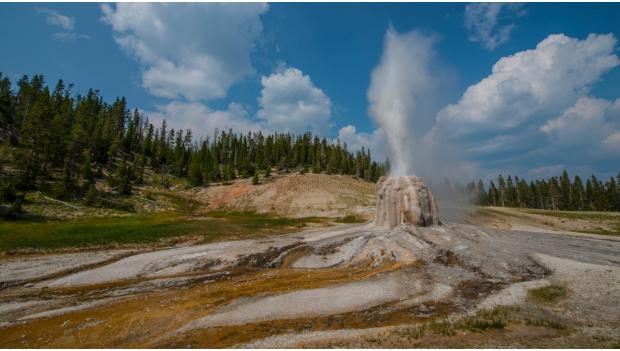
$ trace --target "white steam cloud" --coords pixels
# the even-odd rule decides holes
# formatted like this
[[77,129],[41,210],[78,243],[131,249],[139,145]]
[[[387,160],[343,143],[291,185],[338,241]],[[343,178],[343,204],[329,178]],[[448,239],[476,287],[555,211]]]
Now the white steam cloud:
[[371,84],[367,93],[369,101],[369,114],[379,125],[386,135],[391,152],[390,159],[392,176],[399,176],[413,174],[416,120],[432,118],[432,103],[435,99],[439,81],[433,73],[431,65],[436,56],[433,46],[436,41],[435,36],[427,36],[416,31],[400,34],[390,27],[385,34],[383,55],[377,67],[372,71]]

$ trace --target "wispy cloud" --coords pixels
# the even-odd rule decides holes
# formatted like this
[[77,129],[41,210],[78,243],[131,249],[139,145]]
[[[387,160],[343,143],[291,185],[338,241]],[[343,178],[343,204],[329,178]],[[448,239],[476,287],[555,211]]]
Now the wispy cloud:
[[544,177],[555,176],[561,173],[565,168],[566,167],[562,164],[559,164],[555,165],[551,165],[539,167],[537,168],[529,169],[527,173],[529,177],[535,178]]
[[474,3],[466,6],[465,11],[465,26],[469,32],[469,39],[473,42],[479,42],[487,49],[492,50],[509,40],[512,31],[515,27],[513,20],[516,18],[524,15],[525,11],[522,4],[513,3],[509,4],[501,3]]
[[41,13],[46,14],[46,22],[51,25],[58,26],[67,31],[72,31],[75,25],[75,21],[73,17],[70,17],[62,14],[56,10],[47,8],[37,8],[37,12]]
[[89,37],[85,34],[78,33],[74,31],[75,27],[75,20],[73,17],[67,16],[63,14],[56,10],[48,8],[36,8],[37,13],[46,14],[46,23],[51,26],[58,27],[63,31],[53,33],[53,37],[58,40],[65,41],[72,41],[78,39],[85,39]]
[[54,38],[58,40],[65,41],[72,41],[78,39],[87,39],[90,37],[89,36],[85,34],[81,34],[74,32],[58,32],[53,34]]

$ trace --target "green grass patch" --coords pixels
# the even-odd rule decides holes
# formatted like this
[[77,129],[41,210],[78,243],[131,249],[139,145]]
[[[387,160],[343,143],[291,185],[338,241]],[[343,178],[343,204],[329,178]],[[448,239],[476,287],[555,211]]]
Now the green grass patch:
[[341,223],[362,223],[366,222],[366,219],[358,215],[350,214],[343,217],[338,218],[334,221]]
[[567,289],[563,286],[553,284],[535,289],[530,289],[528,292],[528,298],[532,301],[540,303],[555,303],[567,296]]
[[481,333],[486,331],[495,330],[504,330],[510,325],[520,324],[530,326],[542,327],[559,330],[568,329],[557,316],[550,314],[540,307],[528,307],[524,308],[517,306],[497,306],[491,309],[483,309],[478,311],[472,315],[468,315],[455,319],[443,318],[405,328],[396,329],[395,332],[397,336],[411,340],[417,340],[425,337],[444,336],[451,337],[463,332]]
[[171,191],[150,191],[147,197],[151,200],[159,196],[168,199],[168,201],[178,209],[176,210],[190,214],[200,207],[200,203],[197,201],[187,197],[182,196]]
[[531,326],[544,327],[554,329],[566,329],[566,326],[561,323],[557,321],[552,320],[543,318],[527,318],[525,319],[526,325]]
[[620,220],[620,213],[616,212],[608,212],[576,211],[557,211],[551,210],[529,209],[518,208],[518,210],[526,213],[542,215],[546,216],[564,218],[568,219],[601,220]]
[[428,334],[447,336],[455,336],[459,331],[478,332],[482,332],[488,330],[497,330],[504,329],[511,320],[512,316],[519,311],[517,307],[499,306],[492,309],[486,309],[478,311],[473,315],[463,317],[456,320],[452,320],[445,318],[403,329],[397,331],[397,335],[410,339],[419,339]]
[[620,224],[618,224],[615,228],[610,230],[608,229],[598,227],[598,228],[583,230],[581,231],[584,232],[593,234],[606,235],[620,235]]
[[8,221],[0,222],[0,251],[12,252],[69,248],[102,247],[110,247],[134,244],[156,243],[177,237],[190,236],[199,237],[201,242],[210,242],[271,234],[302,227],[308,222],[319,221],[314,218],[301,218],[297,219],[279,218],[248,212],[221,212],[209,213],[204,217],[193,217],[174,212],[132,215],[124,217],[84,217],[76,219],[59,221]]

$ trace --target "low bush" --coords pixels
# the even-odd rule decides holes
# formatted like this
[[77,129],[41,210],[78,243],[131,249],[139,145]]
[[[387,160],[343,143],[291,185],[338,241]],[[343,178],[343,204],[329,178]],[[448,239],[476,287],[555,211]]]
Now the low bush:
[[553,284],[535,289],[530,289],[528,292],[528,299],[534,302],[543,303],[556,303],[567,295],[567,289],[563,286]]

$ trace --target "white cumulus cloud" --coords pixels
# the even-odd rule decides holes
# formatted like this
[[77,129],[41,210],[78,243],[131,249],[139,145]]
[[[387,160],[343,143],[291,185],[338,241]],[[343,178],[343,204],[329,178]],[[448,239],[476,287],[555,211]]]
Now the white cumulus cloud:
[[358,132],[356,127],[352,125],[347,125],[339,129],[338,136],[337,138],[333,140],[334,143],[339,141],[343,146],[345,143],[348,149],[354,151],[365,149],[370,149],[372,153],[372,158],[377,161],[382,162],[387,158],[389,158],[389,151],[387,145],[387,139],[385,133],[381,128],[375,129],[372,133],[362,132]]
[[289,67],[281,69],[268,76],[261,77],[262,91],[258,101],[260,108],[257,115],[267,129],[282,132],[302,133],[308,131],[318,134],[326,133],[329,129],[332,110],[332,103],[328,96],[320,89],[316,87],[308,75],[296,68]]
[[620,100],[610,101],[589,96],[593,87],[604,75],[620,63],[616,53],[617,41],[613,34],[590,34],[585,39],[572,38],[562,34],[549,35],[533,49],[523,51],[501,58],[493,67],[490,75],[467,88],[458,102],[446,106],[437,113],[434,126],[425,136],[425,140],[434,144],[452,145],[452,149],[463,153],[457,158],[479,163],[487,169],[508,170],[525,173],[528,169],[561,163],[570,169],[584,169],[585,165],[594,164],[604,171],[611,160],[618,160],[618,154],[613,152],[616,146],[614,134],[620,130]]
[[251,131],[276,132],[289,132],[300,134],[310,131],[319,135],[329,131],[331,124],[331,101],[324,92],[313,84],[309,76],[302,73],[299,69],[293,67],[279,70],[268,76],[263,76],[261,80],[263,87],[259,101],[260,110],[254,115],[250,114],[245,106],[233,102],[224,110],[212,109],[202,102],[198,101],[175,101],[165,104],[157,105],[155,111],[146,111],[147,116],[158,125],[165,119],[170,127],[178,129],[192,129],[197,137],[212,136],[216,129],[221,131],[231,129],[238,133],[246,133]]
[[602,142],[604,146],[613,150],[615,150],[615,152],[620,152],[620,131],[618,131],[606,137]]
[[466,6],[465,10],[464,23],[466,28],[469,32],[469,39],[473,42],[479,42],[487,49],[492,50],[509,40],[510,35],[515,26],[512,20],[524,14],[523,5],[515,3],[474,3]]
[[551,137],[555,145],[564,145],[572,147],[586,146],[590,148],[596,147],[601,142],[603,146],[614,149],[620,146],[617,142],[620,129],[617,118],[618,114],[614,107],[620,104],[620,98],[613,102],[602,99],[587,97],[582,97],[572,106],[567,109],[558,117],[550,120],[539,129]]
[[254,73],[250,55],[263,29],[260,15],[267,11],[267,5],[257,4],[178,3],[174,4],[158,3],[119,3],[114,6],[105,4],[101,7],[104,14],[103,20],[112,27],[117,43],[143,65],[142,85],[153,95],[168,98],[184,98],[191,101],[206,100],[225,97],[230,86],[247,76]]
[[213,137],[214,131],[227,131],[230,129],[237,133],[244,133],[262,130],[261,126],[253,121],[244,107],[235,103],[231,103],[226,110],[214,110],[199,102],[183,102],[175,101],[165,104],[156,106],[156,111],[146,112],[146,115],[155,126],[159,126],[165,118],[169,127],[182,130],[191,129],[194,134],[194,138],[198,139],[206,137]]
[[620,62],[615,53],[616,39],[612,34],[603,35],[591,34],[585,39],[581,40],[559,34],[549,36],[537,45],[535,49],[523,51],[501,59],[493,66],[491,75],[469,87],[457,103],[444,108],[437,114],[437,127],[454,137],[460,137],[487,132],[504,132],[536,120],[545,119],[557,114],[576,102],[578,98],[587,94],[593,84],[600,80],[601,76]]

